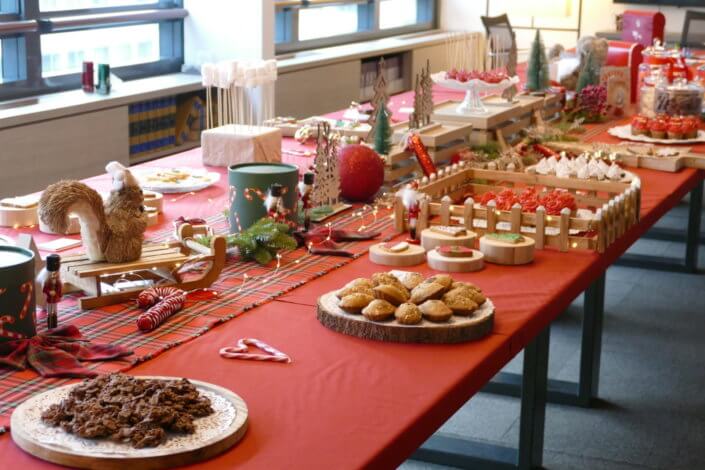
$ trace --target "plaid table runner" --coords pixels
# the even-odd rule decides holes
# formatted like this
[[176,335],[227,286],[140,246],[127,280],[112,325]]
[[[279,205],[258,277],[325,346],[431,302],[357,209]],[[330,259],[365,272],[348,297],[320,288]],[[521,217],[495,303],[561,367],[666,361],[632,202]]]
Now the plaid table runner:
[[[122,345],[134,351],[134,355],[117,361],[94,363],[84,363],[86,367],[99,373],[107,373],[127,370],[133,366],[205,333],[212,328],[290,291],[309,281],[346,264],[366,253],[370,245],[393,237],[392,221],[387,210],[380,210],[376,221],[372,221],[372,215],[368,213],[365,218],[366,230],[382,232],[377,240],[342,243],[342,247],[354,253],[354,258],[347,258],[311,255],[303,248],[283,254],[279,270],[275,274],[273,266],[263,267],[251,262],[245,263],[235,259],[229,260],[217,283],[212,286],[219,294],[218,299],[194,303],[176,314],[154,331],[146,333],[137,330],[136,319],[141,312],[133,303],[120,304],[89,311],[81,311],[77,305],[77,297],[67,296],[60,306],[59,325],[71,324],[79,328],[84,336],[94,342]],[[72,379],[55,379],[42,377],[30,370],[19,372],[0,366],[0,426],[8,425],[12,410],[30,396],[69,382]],[[331,219],[334,229],[358,230],[363,222],[360,217],[351,217],[351,210]],[[150,241],[163,242],[172,237],[172,230],[165,230],[150,237]],[[217,231],[225,231],[224,216],[217,216],[208,221]],[[39,315],[39,332],[46,331],[44,319]],[[245,273],[250,278],[241,290]]]

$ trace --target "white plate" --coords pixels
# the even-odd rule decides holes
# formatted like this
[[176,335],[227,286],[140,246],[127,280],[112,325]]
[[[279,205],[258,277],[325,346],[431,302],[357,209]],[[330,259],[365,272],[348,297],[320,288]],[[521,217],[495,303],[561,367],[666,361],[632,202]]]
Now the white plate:
[[446,78],[446,72],[439,72],[431,75],[433,82],[441,86],[448,88],[460,90],[467,90],[474,88],[480,92],[492,92],[496,93],[501,92],[512,85],[517,85],[520,81],[518,76],[511,77],[503,80],[497,83],[490,83],[482,81],[478,79],[474,79],[463,82],[453,79]]
[[631,124],[621,126],[617,126],[609,129],[608,132],[611,135],[622,139],[641,142],[671,144],[683,144],[705,142],[705,131],[699,130],[696,138],[684,139],[658,139],[643,135],[633,135],[631,131]]
[[[216,172],[209,172],[203,169],[185,168],[144,168],[131,170],[139,182],[142,188],[146,190],[157,191],[163,193],[184,193],[202,190],[216,183],[220,180],[220,174]],[[176,181],[162,181],[158,179],[158,174],[177,172],[186,176],[186,178]]]

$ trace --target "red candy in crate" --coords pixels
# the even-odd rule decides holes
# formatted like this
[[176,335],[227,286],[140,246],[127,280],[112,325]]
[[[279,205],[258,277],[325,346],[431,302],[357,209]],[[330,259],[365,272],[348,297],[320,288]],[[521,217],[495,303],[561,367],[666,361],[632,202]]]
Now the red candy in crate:
[[419,135],[417,134],[412,134],[408,140],[406,149],[414,152],[425,176],[429,176],[437,171],[435,164],[429,154]]

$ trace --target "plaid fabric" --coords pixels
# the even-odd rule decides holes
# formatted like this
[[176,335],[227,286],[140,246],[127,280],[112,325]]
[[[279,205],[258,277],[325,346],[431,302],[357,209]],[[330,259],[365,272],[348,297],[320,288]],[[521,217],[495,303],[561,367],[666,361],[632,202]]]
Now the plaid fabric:
[[[132,303],[115,305],[84,312],[77,307],[76,297],[67,295],[59,306],[59,325],[71,324],[79,329],[87,339],[93,342],[122,346],[133,351],[133,355],[119,361],[88,363],[82,365],[95,373],[108,373],[126,370],[167,350],[205,333],[212,328],[271,300],[335,269],[345,265],[366,253],[370,245],[392,237],[392,222],[388,211],[381,211],[373,223],[371,214],[365,215],[366,230],[381,232],[381,238],[375,240],[340,243],[340,248],[353,252],[351,258],[310,255],[302,248],[283,254],[280,267],[276,273],[272,266],[262,267],[254,263],[244,263],[234,259],[228,262],[217,283],[212,286],[219,294],[219,300],[194,302],[170,318],[156,330],[146,333],[139,331],[135,320],[143,312]],[[9,424],[9,417],[13,409],[28,397],[65,383],[71,379],[45,378],[30,370],[16,371],[0,365],[0,426]],[[363,222],[349,211],[331,219],[333,227],[356,231]],[[207,221],[218,231],[225,231],[226,221],[220,214]],[[174,236],[170,229],[150,237],[150,241],[163,242]],[[39,333],[43,332],[44,319],[38,313]],[[251,279],[243,284],[244,273]]]
[[131,355],[131,351],[125,347],[107,344],[95,344],[88,342],[74,325],[64,325],[55,329],[28,339],[0,343],[0,364],[19,370],[26,370],[29,366],[44,377],[94,377],[97,373],[84,367],[80,361],[102,361],[116,359]]

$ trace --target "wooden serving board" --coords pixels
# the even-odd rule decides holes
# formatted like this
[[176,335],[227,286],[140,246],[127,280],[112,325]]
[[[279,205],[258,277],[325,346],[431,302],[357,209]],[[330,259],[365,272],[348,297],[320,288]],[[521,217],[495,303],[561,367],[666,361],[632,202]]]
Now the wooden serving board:
[[[431,148],[436,148],[446,146],[452,143],[459,141],[463,142],[469,139],[473,126],[471,124],[460,122],[436,122],[419,129],[413,130],[419,134],[424,145]],[[396,145],[410,131],[408,122],[401,122],[392,126],[393,136],[393,141]]]
[[436,249],[434,249],[427,252],[427,263],[432,269],[445,272],[472,272],[482,270],[484,267],[484,256],[481,251],[473,250],[473,257],[450,257],[441,255]]
[[472,316],[466,317],[453,315],[448,322],[440,323],[431,322],[425,319],[421,323],[414,325],[404,325],[397,323],[394,319],[383,322],[374,322],[369,320],[362,315],[356,315],[347,313],[338,307],[338,299],[334,290],[318,298],[317,317],[322,324],[333,331],[370,340],[407,343],[457,343],[478,340],[491,333],[493,328],[494,312],[494,306],[489,298]]
[[373,263],[381,265],[397,267],[405,267],[418,265],[426,262],[426,252],[424,248],[418,245],[410,244],[406,250],[399,252],[392,252],[384,248],[388,243],[379,243],[381,244],[372,245],[369,250],[369,258]]
[[[705,154],[694,153],[690,151],[690,147],[668,145],[664,146],[651,146],[639,143],[619,144],[596,144],[573,142],[550,142],[545,145],[557,151],[593,151],[600,149],[609,153],[616,153],[619,160],[628,166],[643,168],[666,172],[677,172],[684,168],[705,169]],[[657,150],[667,148],[671,148],[678,152],[678,155],[670,156],[651,155],[646,150],[651,148]]]
[[[67,396],[74,384],[53,389],[31,397],[16,408],[11,417],[12,438],[17,445],[31,455],[50,462],[75,468],[140,470],[169,468],[197,463],[213,457],[225,451],[242,439],[248,427],[248,409],[242,398],[225,388],[199,381],[191,380],[201,393],[210,398],[215,412],[211,416],[195,419],[196,432],[192,435],[172,434],[163,445],[152,448],[135,449],[128,444],[114,442],[107,440],[95,440],[85,439],[65,432],[59,428],[46,425],[41,420],[41,413],[52,404],[57,403]],[[152,379],[179,380],[172,377],[143,377]]]

